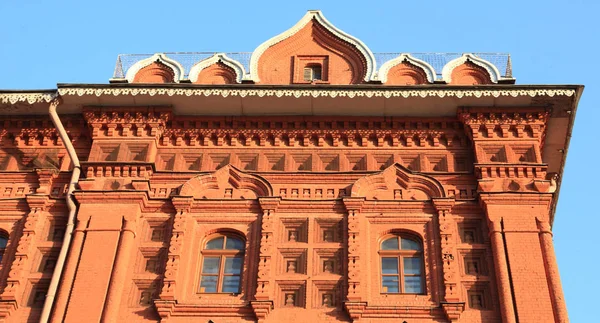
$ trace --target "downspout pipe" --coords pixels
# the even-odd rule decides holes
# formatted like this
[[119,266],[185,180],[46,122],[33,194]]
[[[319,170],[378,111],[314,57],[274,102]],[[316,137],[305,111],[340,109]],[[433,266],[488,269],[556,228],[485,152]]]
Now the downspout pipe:
[[74,228],[74,222],[77,209],[73,193],[80,177],[81,169],[80,163],[72,143],[64,127],[57,114],[57,108],[62,101],[59,96],[49,104],[49,115],[65,147],[73,165],[72,173],[65,199],[68,207],[68,218],[63,241],[57,260],[46,297],[40,318],[40,323],[47,323],[49,319],[64,266],[68,251],[71,241]]

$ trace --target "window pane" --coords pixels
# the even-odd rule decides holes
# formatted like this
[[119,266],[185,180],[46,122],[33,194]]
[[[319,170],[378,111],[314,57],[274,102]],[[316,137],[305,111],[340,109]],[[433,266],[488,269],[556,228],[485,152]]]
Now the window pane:
[[220,258],[218,257],[206,257],[204,259],[202,271],[203,274],[218,274],[219,272],[219,266]]
[[201,280],[200,288],[200,292],[203,293],[213,293],[217,292],[217,276],[203,276]]
[[399,291],[398,277],[396,276],[383,276],[382,282],[383,290],[384,293],[398,293]]
[[5,249],[7,244],[8,239],[3,237],[0,237],[0,249]]
[[226,241],[226,245],[225,249],[243,250],[244,248],[244,244],[242,240],[236,238],[232,238],[228,237]]
[[206,246],[206,249],[223,249],[224,237],[218,237],[208,242]]
[[398,239],[397,237],[393,237],[393,238],[388,239],[383,242],[382,241],[381,248],[383,250],[398,250]]
[[321,68],[319,67],[313,67],[313,80],[321,80]]
[[413,240],[401,238],[401,249],[404,250],[416,250],[420,251],[421,250],[421,246],[419,242]]
[[394,257],[393,258],[389,257],[384,257],[386,258],[382,258],[382,274],[398,274],[398,258]]
[[405,283],[404,290],[405,288],[405,293],[413,293],[418,294],[422,293],[422,289],[421,276],[405,276]]
[[240,276],[225,276],[223,277],[222,288],[222,292],[227,293],[238,293],[240,288]]
[[404,274],[409,274],[420,275],[421,273],[421,263],[420,258],[405,258],[403,259],[404,263]]
[[227,257],[225,261],[225,265],[224,272],[226,274],[240,274],[242,270],[242,265],[243,259],[240,257]]

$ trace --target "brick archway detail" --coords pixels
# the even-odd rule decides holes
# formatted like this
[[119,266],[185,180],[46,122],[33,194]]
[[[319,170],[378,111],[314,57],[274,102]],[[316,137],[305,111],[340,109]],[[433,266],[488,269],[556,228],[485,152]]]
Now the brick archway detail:
[[273,196],[273,190],[269,182],[260,176],[244,173],[231,165],[227,165],[212,173],[197,176],[183,183],[179,196],[191,196],[195,199],[221,199],[225,198],[238,199],[255,199],[259,197],[269,196]]
[[351,194],[352,197],[364,197],[368,200],[429,200],[433,198],[445,197],[445,193],[441,184],[435,178],[420,174],[416,174],[401,165],[397,163],[378,173],[365,176],[359,179],[352,185]]

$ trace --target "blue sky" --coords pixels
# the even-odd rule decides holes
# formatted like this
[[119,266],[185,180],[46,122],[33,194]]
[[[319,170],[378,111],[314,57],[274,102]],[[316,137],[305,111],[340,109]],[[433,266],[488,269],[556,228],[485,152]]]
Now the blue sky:
[[57,83],[106,83],[112,74],[118,53],[137,53],[207,51],[231,52],[251,51],[263,41],[291,27],[309,9],[320,9],[333,24],[363,41],[374,52],[508,52],[512,54],[513,72],[518,84],[582,84],[586,86],[578,110],[554,226],[554,242],[571,322],[592,322],[600,283],[596,268],[600,266],[598,231],[600,224],[600,211],[595,207],[596,167],[600,154],[595,146],[600,138],[594,122],[600,120],[597,56],[600,52],[599,1],[557,1],[307,1],[295,3],[284,1],[75,1],[1,0],[0,5],[0,59],[3,63],[0,73],[0,89],[39,89],[54,88]]

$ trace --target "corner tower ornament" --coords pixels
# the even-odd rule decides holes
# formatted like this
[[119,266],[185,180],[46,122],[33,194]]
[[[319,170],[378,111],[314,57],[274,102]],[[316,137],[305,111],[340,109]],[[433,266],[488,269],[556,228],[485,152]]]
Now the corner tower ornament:
[[[376,70],[376,62],[373,53],[362,41],[344,32],[329,22],[319,10],[312,10],[307,12],[303,18],[290,29],[268,40],[257,47],[252,54],[250,61],[250,72],[249,79],[257,83],[274,84],[272,79],[278,75],[284,73],[281,69],[290,65],[289,56],[294,57],[294,70],[298,72],[296,65],[317,63],[322,64],[324,76],[330,78],[332,84],[344,84],[335,79],[350,81],[346,84],[360,83],[358,81],[368,82],[373,80]],[[336,77],[327,73],[341,72],[343,67],[349,68],[352,75]],[[289,83],[289,75],[282,77],[282,84]],[[273,67],[273,70],[266,69]]]

